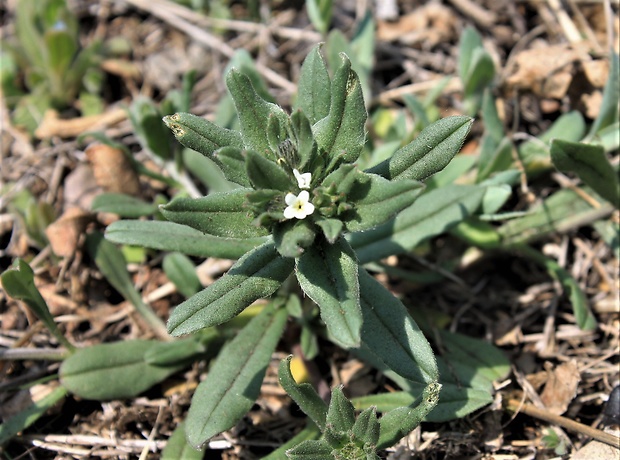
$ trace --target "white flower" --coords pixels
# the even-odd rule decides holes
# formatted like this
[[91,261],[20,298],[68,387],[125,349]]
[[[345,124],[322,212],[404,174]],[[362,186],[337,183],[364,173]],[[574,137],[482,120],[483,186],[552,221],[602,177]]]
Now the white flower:
[[303,219],[314,212],[315,206],[309,202],[309,192],[305,190],[302,190],[297,197],[292,193],[288,193],[285,197],[285,201],[288,206],[284,209],[284,217],[287,219],[297,218],[298,219]]
[[297,169],[293,169],[293,173],[296,179],[297,179],[298,185],[300,189],[306,189],[310,188],[311,178],[311,173],[300,173]]

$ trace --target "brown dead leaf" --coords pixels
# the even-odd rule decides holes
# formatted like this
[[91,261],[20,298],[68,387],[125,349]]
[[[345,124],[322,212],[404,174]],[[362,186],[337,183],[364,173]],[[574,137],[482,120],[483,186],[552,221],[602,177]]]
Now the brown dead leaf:
[[80,163],[68,174],[64,181],[64,208],[75,206],[85,209],[90,209],[92,201],[98,194],[102,193],[102,189],[96,183],[92,169],[87,163]]
[[601,91],[595,91],[590,94],[583,94],[581,98],[583,104],[584,104],[586,115],[591,119],[595,119],[598,115],[600,113],[600,109],[602,105],[603,99],[603,95]]
[[511,90],[517,89],[531,91],[535,94],[542,97],[560,99],[565,95],[573,78],[574,62],[578,60],[579,54],[571,48],[563,44],[525,50],[516,55],[515,62],[518,70],[506,79],[507,88]]
[[86,150],[86,155],[92,166],[93,171],[97,184],[107,192],[124,193],[132,195],[138,195],[140,191],[140,186],[137,175],[125,154],[120,150],[104,144],[96,144],[89,146]]
[[61,217],[47,227],[45,232],[54,253],[61,257],[69,257],[74,253],[78,246],[80,236],[84,233],[86,226],[92,218],[90,214],[77,207],[71,207],[64,212]]
[[430,3],[416,9],[412,13],[402,16],[396,22],[378,21],[377,26],[377,39],[383,41],[392,42],[396,41],[410,45],[416,43],[422,42],[431,47],[443,42],[447,42],[453,39],[456,34],[456,18],[452,10],[438,3]]
[[35,136],[39,139],[44,139],[56,136],[63,138],[67,138],[76,137],[87,131],[101,129],[114,125],[126,119],[127,115],[125,110],[120,108],[111,110],[102,114],[75,118],[71,119],[61,119],[55,110],[47,110],[41,123],[35,132]]
[[583,62],[583,67],[586,77],[591,84],[596,88],[603,88],[607,81],[609,74],[609,62],[606,60],[593,60],[589,61]]
[[561,415],[567,410],[568,406],[575,396],[580,380],[580,374],[575,360],[560,364],[554,370],[552,364],[548,362],[544,363],[548,376],[547,382],[541,394],[541,400],[549,411],[557,415]]

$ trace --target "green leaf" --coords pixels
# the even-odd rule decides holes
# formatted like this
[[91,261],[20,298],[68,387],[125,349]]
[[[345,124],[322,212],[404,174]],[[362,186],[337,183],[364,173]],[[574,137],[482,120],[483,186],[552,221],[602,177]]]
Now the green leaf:
[[242,138],[237,132],[222,128],[203,118],[187,113],[176,113],[176,114],[164,117],[163,121],[172,131],[177,140],[183,145],[196,151],[210,158],[214,151],[227,146],[240,148],[244,147]]
[[250,187],[251,184],[246,172],[245,159],[246,151],[236,147],[223,147],[213,152],[213,159],[220,168],[225,178],[230,181],[245,187]]
[[305,428],[287,442],[281,445],[273,452],[263,458],[263,460],[289,460],[290,457],[286,455],[287,451],[298,445],[302,442],[308,440],[315,440],[320,437],[321,433],[318,427],[312,423],[310,423]]
[[476,182],[481,182],[489,177],[494,173],[504,172],[510,168],[513,162],[512,152],[514,147],[512,141],[507,137],[502,138],[498,143],[489,135],[485,135],[482,140],[481,145],[481,149]]
[[316,223],[321,229],[326,239],[330,244],[334,244],[341,234],[343,230],[344,226],[343,222],[339,219],[332,219],[324,218],[316,221]]
[[189,226],[209,235],[226,238],[255,238],[268,235],[266,229],[253,224],[254,217],[244,205],[247,194],[252,190],[244,189],[235,189],[228,192],[214,193],[202,198],[190,198],[180,197],[161,207],[160,211],[165,218],[173,222]]
[[305,59],[302,65],[299,77],[297,99],[295,109],[301,109],[312,125],[328,116],[331,99],[331,83],[325,61],[321,53],[322,44],[315,46]]
[[509,221],[497,229],[504,243],[508,245],[535,241],[553,232],[561,233],[595,221],[611,213],[613,208],[610,204],[604,204],[598,208],[594,208],[574,191],[569,189],[561,189],[534,206],[527,215]]
[[62,78],[66,76],[66,73],[78,49],[78,45],[71,33],[64,28],[56,28],[46,31],[44,37],[48,63],[50,71],[56,74],[56,78]]
[[112,286],[126,299],[131,302],[138,312],[147,322],[158,336],[165,340],[169,339],[164,323],[162,321],[146,303],[144,303],[141,296],[135,288],[126,267],[126,262],[122,253],[115,245],[104,239],[103,235],[99,233],[90,233],[86,239],[86,245],[88,252],[101,272]]
[[315,239],[316,235],[316,231],[312,224],[307,220],[298,221],[295,218],[295,221],[290,221],[279,224],[275,226],[273,236],[278,252],[284,257],[295,258],[301,256],[307,248],[311,246]]
[[474,213],[479,206],[487,187],[452,185],[442,188],[433,190],[422,195],[408,208],[403,211],[390,221],[371,230],[351,235],[350,242],[362,264],[383,258],[393,254],[403,253],[415,247],[422,241],[442,233]]
[[362,341],[365,347],[396,373],[412,381],[428,383],[435,381],[439,378],[434,354],[428,342],[419,328],[402,303],[362,268],[359,277],[360,283],[361,305],[363,317],[362,334]]
[[245,148],[261,153],[271,152],[267,132],[267,128],[270,116],[277,117],[282,131],[279,137],[283,139],[289,137],[286,129],[289,125],[288,116],[279,106],[267,101],[257,94],[248,76],[233,67],[226,76],[227,85],[236,107],[239,119],[241,132]]
[[340,65],[334,74],[331,89],[331,103],[328,116],[318,121],[313,127],[314,136],[319,148],[327,154],[330,160],[328,171],[332,170],[340,163],[353,163],[359,156],[365,143],[365,125],[367,114],[364,103],[361,86],[357,74],[351,70],[351,63],[345,54],[340,54]]
[[196,273],[196,267],[188,257],[181,253],[175,252],[166,255],[163,260],[162,267],[167,276],[174,284],[180,293],[186,297],[190,297],[202,289],[202,285]]
[[334,245],[330,244],[323,240],[308,248],[297,261],[296,268],[296,276],[303,291],[319,306],[322,319],[326,325],[331,337],[335,342],[344,347],[355,347],[360,345],[360,331],[362,324],[362,317],[359,302],[358,264],[355,255],[346,241],[341,237]]
[[182,422],[177,425],[174,431],[168,440],[161,454],[161,460],[202,460],[204,456],[204,452],[193,448],[187,441],[185,431],[185,422]]
[[355,438],[366,444],[373,446],[376,446],[378,442],[380,433],[380,426],[375,407],[369,407],[361,412],[357,418],[353,427],[352,432]]
[[265,242],[265,238],[240,239],[236,238],[222,238],[204,234],[198,230],[182,225],[171,222],[153,221],[130,221],[117,221],[108,226],[106,230],[106,238],[116,243],[141,246],[164,251],[177,251],[189,255],[201,257],[212,257],[232,259],[236,259]]
[[390,181],[376,174],[358,172],[358,179],[347,196],[347,201],[355,207],[350,211],[346,211],[341,217],[349,232],[364,231],[384,223],[406,207],[410,206],[422,190],[423,184],[417,181],[409,180]]
[[64,336],[56,324],[48,308],[47,304],[41,295],[34,282],[34,272],[30,266],[24,260],[17,258],[17,270],[11,269],[4,272],[0,277],[4,291],[11,297],[25,303],[61,344],[70,350],[75,350],[75,348]]
[[330,426],[331,429],[337,433],[341,433],[345,435],[353,428],[355,421],[355,417],[354,408],[352,404],[345,396],[342,390],[342,386],[338,386],[332,389],[331,397],[326,420],[326,426]]
[[439,396],[441,389],[441,385],[436,382],[431,382],[424,390],[422,399],[418,405],[414,407],[401,407],[393,410],[383,415],[379,421],[380,425],[380,436],[377,448],[382,449],[393,445],[417,427],[426,415],[435,408],[439,400]]
[[137,218],[154,214],[157,210],[157,205],[153,204],[132,196],[121,193],[102,193],[95,197],[91,205],[91,209],[96,212],[104,212],[117,214],[121,217],[128,218]]
[[310,19],[313,25],[321,34],[325,35],[329,27],[331,21],[333,8],[332,7],[332,0],[308,0],[306,3],[306,8]]
[[171,159],[173,153],[172,146],[172,138],[162,119],[160,111],[151,99],[146,97],[138,97],[133,101],[128,110],[132,125],[141,145],[149,150],[162,159],[167,160]]
[[298,160],[297,169],[303,172],[308,170],[313,171],[316,175],[318,166],[322,166],[323,158],[318,156],[318,149],[312,133],[312,128],[309,120],[304,112],[298,109],[291,116],[291,121],[292,129],[297,140],[297,152]]
[[581,329],[588,330],[593,330],[597,328],[597,321],[590,309],[585,295],[578,283],[572,276],[555,261],[545,256],[538,251],[524,244],[521,244],[516,247],[528,257],[547,270],[548,274],[562,285],[565,293],[569,298],[571,303],[577,324]]
[[292,272],[294,265],[293,259],[280,257],[273,243],[267,242],[251,251],[237,261],[227,273],[205,289],[179,305],[172,313],[168,322],[168,329],[172,335],[177,336],[191,333],[204,328],[224,323],[238,314],[254,301],[268,296],[275,292]]
[[[439,423],[463,417],[493,401],[493,382],[505,378],[510,369],[510,363],[501,350],[482,340],[472,338],[459,334],[441,330],[431,336],[435,338],[438,347],[442,348],[442,353],[437,360],[442,388],[440,401],[433,411],[426,415],[424,420]],[[360,355],[363,359],[378,369],[406,391],[385,394],[365,396],[353,399],[356,409],[362,409],[375,406],[381,412],[387,412],[402,406],[414,405],[427,384],[415,383],[405,379],[375,361],[374,357],[367,354]]]
[[425,128],[414,140],[394,153],[391,157],[367,171],[384,177],[389,180],[409,179],[418,180],[423,180],[440,171],[447,165],[461,148],[470,130],[474,119],[466,116],[453,116],[439,120]]
[[289,355],[286,359],[281,360],[278,372],[278,376],[280,384],[287,393],[307,416],[322,430],[325,426],[328,407],[315,390],[309,383],[303,383],[299,384],[295,381],[290,369],[290,362],[293,355]]
[[250,150],[246,155],[246,173],[255,189],[273,189],[285,192],[291,191],[293,187],[293,182],[291,178],[284,170],[284,169],[274,162],[263,155]]
[[606,156],[602,146],[579,143],[569,142],[556,139],[551,142],[551,158],[556,168],[565,172],[570,171],[576,173],[583,182],[616,207],[620,207],[620,183],[617,172],[612,166]]
[[[182,159],[184,167],[188,171],[201,182],[208,189],[208,193],[213,193],[229,191],[240,186],[239,184],[229,181],[224,174],[222,170],[226,167],[221,163],[216,163],[214,159],[205,156],[189,148],[182,149]],[[217,159],[217,151],[213,156]],[[241,169],[244,173],[242,163]],[[245,181],[249,183],[246,176]]]
[[610,69],[608,77],[603,93],[603,100],[597,117],[591,127],[587,137],[589,140],[608,127],[618,122],[619,116],[618,100],[620,99],[620,56],[612,50],[610,50]]
[[495,214],[506,202],[512,194],[512,188],[506,184],[501,184],[499,185],[490,185],[488,186],[481,203],[482,213],[486,215]]
[[207,351],[205,344],[220,336],[216,330],[209,330],[207,334],[196,334],[183,339],[180,339],[169,342],[158,342],[149,348],[144,354],[144,359],[147,364],[159,366],[174,366],[186,363]]
[[479,33],[472,27],[466,27],[463,31],[460,38],[459,45],[458,74],[464,86],[467,82],[467,78],[471,73],[472,64],[474,64],[473,56],[476,50],[483,47],[482,39]]
[[549,151],[549,143],[554,139],[559,139],[567,141],[578,142],[584,136],[586,128],[585,121],[582,114],[577,111],[571,111],[560,116],[551,126],[551,127],[537,138],[523,143],[518,148],[519,155],[525,166],[528,174],[536,174],[551,167]]
[[75,395],[88,399],[105,400],[132,398],[152,387],[184,367],[186,363],[178,363],[168,366],[153,365],[146,362],[145,355],[151,348],[162,345],[159,341],[149,340],[127,340],[120,342],[100,344],[78,350],[61,364],[59,374],[62,385]]
[[300,443],[300,444],[286,452],[287,456],[290,460],[335,460],[331,453],[332,449],[324,440],[307,440]]
[[62,387],[57,387],[43,398],[24,408],[14,416],[4,419],[4,421],[0,426],[0,446],[2,446],[15,436],[30,426],[66,396],[67,390]]
[[471,58],[471,62],[469,66],[468,73],[463,81],[464,85],[463,91],[465,98],[475,96],[480,97],[482,96],[481,92],[492,82],[495,75],[495,68],[493,60],[489,53],[482,47],[474,49]]
[[186,430],[189,443],[198,449],[212,437],[234,426],[251,408],[258,396],[264,375],[272,355],[286,324],[287,314],[285,309],[277,309],[271,303],[257,316],[250,321],[238,335],[223,348],[209,371],[205,380],[200,383],[194,394],[187,418]]

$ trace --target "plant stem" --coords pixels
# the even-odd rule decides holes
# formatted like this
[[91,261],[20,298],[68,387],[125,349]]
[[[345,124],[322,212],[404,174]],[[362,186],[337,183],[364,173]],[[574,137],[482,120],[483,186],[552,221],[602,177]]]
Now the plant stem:
[[69,350],[61,348],[56,349],[52,348],[37,349],[29,348],[12,348],[0,350],[0,360],[46,360],[61,361],[68,357],[71,353]]
[[522,404],[517,400],[509,400],[506,406],[507,411],[523,413],[574,432],[588,436],[596,440],[620,449],[620,438],[611,434],[607,433],[603,431],[550,412],[547,410],[539,408],[531,404]]

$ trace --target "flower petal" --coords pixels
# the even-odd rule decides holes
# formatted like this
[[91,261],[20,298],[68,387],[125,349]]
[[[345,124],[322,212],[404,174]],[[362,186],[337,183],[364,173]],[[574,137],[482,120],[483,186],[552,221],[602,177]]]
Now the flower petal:
[[291,193],[287,193],[287,194],[285,197],[285,203],[289,206],[293,206],[296,202],[298,198],[293,194]]

